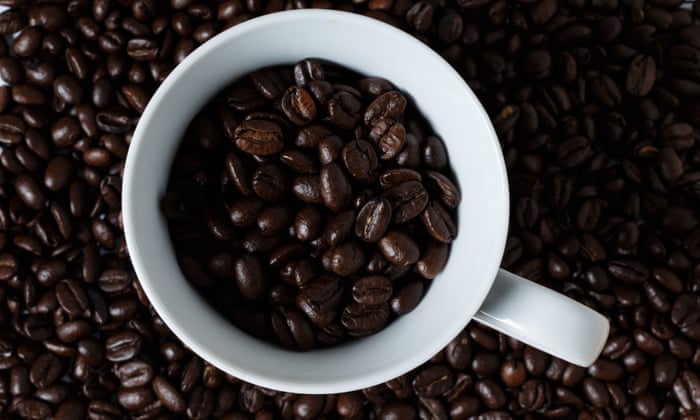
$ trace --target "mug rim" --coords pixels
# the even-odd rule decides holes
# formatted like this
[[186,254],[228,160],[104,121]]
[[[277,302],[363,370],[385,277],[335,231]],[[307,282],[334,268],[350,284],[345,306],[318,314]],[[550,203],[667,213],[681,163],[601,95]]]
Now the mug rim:
[[[499,263],[505,249],[509,212],[509,196],[506,169],[498,138],[483,107],[466,83],[456,71],[436,53],[408,34],[380,21],[352,13],[328,10],[293,10],[273,13],[255,18],[225,30],[199,47],[177,66],[155,92],[145,109],[133,135],[124,169],[122,205],[125,237],[131,260],[142,287],[153,307],[173,333],[196,353],[219,368],[242,379],[259,385],[291,392],[318,393],[339,392],[371,386],[402,374],[430,358],[434,353],[433,346],[426,344],[426,350],[409,361],[395,364],[393,369],[388,368],[381,372],[359,378],[329,382],[300,381],[281,374],[274,378],[236,366],[216,355],[181,326],[168,304],[161,299],[159,293],[149,279],[149,263],[142,258],[141,245],[138,238],[140,234],[131,222],[138,213],[138,206],[130,198],[138,187],[134,172],[137,156],[144,143],[144,135],[155,122],[161,103],[168,98],[169,91],[184,75],[193,71],[202,58],[245,33],[291,19],[320,18],[380,27],[384,31],[389,31],[406,42],[414,43],[416,48],[421,48],[436,58],[434,65],[447,66],[461,82],[463,88],[458,95],[467,94],[476,105],[472,107],[473,112],[478,112],[490,134],[490,142],[496,149],[497,162],[492,162],[502,178],[499,183],[501,190],[493,193],[501,195],[504,211],[499,223],[500,232],[493,232],[492,240],[497,244]],[[479,286],[473,290],[479,294],[478,301],[482,303],[492,286],[499,267],[498,262],[488,269],[492,274],[489,279],[480,279]],[[459,317],[465,319],[462,329],[478,310],[478,306]],[[438,350],[460,331],[450,331],[440,336],[450,335],[450,339],[439,345]],[[333,351],[334,347],[329,349],[315,350],[306,354]],[[358,339],[343,345],[348,347],[357,346]],[[290,350],[282,350],[292,356]],[[411,364],[407,370],[402,366]],[[417,364],[414,359],[421,359]]]

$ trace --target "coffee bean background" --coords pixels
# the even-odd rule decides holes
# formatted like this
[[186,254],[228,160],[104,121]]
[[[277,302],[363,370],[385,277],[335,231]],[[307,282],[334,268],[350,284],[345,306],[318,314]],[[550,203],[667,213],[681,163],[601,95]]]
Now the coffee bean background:
[[[379,418],[469,418],[692,419],[700,417],[700,233],[698,207],[700,195],[700,25],[700,4],[673,0],[460,0],[278,1],[106,0],[39,3],[22,0],[0,0],[8,9],[0,15],[0,34],[13,36],[0,39],[0,75],[7,83],[0,92],[0,417],[61,419],[254,418],[374,417]],[[297,7],[337,8],[373,16],[408,31],[442,54],[463,76],[486,106],[501,140],[510,175],[512,196],[511,229],[503,266],[596,308],[611,318],[612,332],[600,359],[588,369],[573,366],[475,324],[471,324],[441,352],[410,373],[375,387],[339,395],[304,396],[262,389],[227,376],[187,351],[150,309],[129,264],[121,229],[120,190],[123,162],[135,123],[156,86],[190,51],[225,28],[266,12]]]

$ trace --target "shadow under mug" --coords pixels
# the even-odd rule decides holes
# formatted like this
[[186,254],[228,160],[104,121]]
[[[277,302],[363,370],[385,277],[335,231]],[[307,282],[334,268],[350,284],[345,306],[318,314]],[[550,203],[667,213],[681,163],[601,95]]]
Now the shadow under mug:
[[[606,341],[609,325],[606,318],[578,302],[499,268],[507,233],[509,208],[508,181],[499,142],[484,109],[458,73],[432,50],[406,33],[378,21],[345,12],[321,10],[301,10],[273,13],[232,27],[199,47],[174,69],[149,102],[134,133],[126,161],[123,189],[123,220],[128,249],[141,285],[158,314],[177,336],[203,358],[228,373],[255,384],[284,391],[304,393],[336,393],[367,387],[399,376],[429,359],[451,341],[472,318],[486,325],[571,363],[587,366],[596,359]],[[172,160],[189,120],[224,86],[260,67],[291,63],[314,56],[343,65],[363,74],[386,78],[410,96],[445,144],[464,199],[458,209],[459,229],[446,269],[433,281],[422,301],[414,311],[398,318],[380,333],[333,347],[302,353],[282,349],[241,332],[210,307],[185,280],[177,264],[159,203],[166,187]]]

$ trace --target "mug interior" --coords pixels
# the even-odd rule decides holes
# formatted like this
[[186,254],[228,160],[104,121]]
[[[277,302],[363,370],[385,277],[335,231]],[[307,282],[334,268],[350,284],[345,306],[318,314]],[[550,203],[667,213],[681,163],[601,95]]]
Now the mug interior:
[[[300,10],[271,14],[233,27],[199,47],[171,73],[151,99],[136,129],[126,161],[123,191],[123,216],[127,244],[135,270],[152,305],[172,331],[199,355],[226,372],[255,384],[284,391],[306,393],[336,393],[370,386],[400,375],[432,357],[466,325],[484,300],[498,269],[505,244],[509,208],[506,174],[500,147],[486,113],[459,75],[433,51],[407,34],[378,21],[345,12],[318,10]],[[185,280],[174,257],[166,223],[159,210],[159,202],[166,189],[171,163],[184,131],[195,114],[222,88],[257,68],[273,65],[291,64],[310,56],[329,60],[366,75],[386,78],[410,96],[445,144],[462,193],[462,202],[458,209],[459,233],[453,244],[447,267],[433,282],[419,307],[377,334],[328,349],[299,353],[282,349],[241,332],[211,308]]]

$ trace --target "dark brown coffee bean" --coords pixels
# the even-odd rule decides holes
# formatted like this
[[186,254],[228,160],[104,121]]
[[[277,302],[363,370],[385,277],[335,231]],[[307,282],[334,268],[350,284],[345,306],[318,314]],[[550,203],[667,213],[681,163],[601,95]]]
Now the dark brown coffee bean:
[[341,317],[342,325],[347,329],[349,335],[359,337],[373,334],[384,328],[388,324],[390,311],[387,304],[370,307],[353,302],[344,307]]
[[121,362],[131,359],[141,351],[142,343],[142,339],[137,333],[130,331],[124,331],[110,334],[105,341],[106,357],[109,361],[116,362]]
[[255,88],[265,97],[269,99],[273,99],[282,96],[286,88],[280,74],[275,68],[266,68],[255,71],[250,74],[250,78]]
[[28,398],[18,402],[16,408],[18,414],[24,418],[31,419],[38,419],[49,418],[52,412],[51,407],[47,404],[43,402]]
[[342,129],[352,129],[359,121],[361,117],[362,103],[353,95],[345,91],[336,92],[328,101],[327,106],[327,112],[329,116],[329,121],[336,126]]
[[314,344],[314,337],[310,326],[303,313],[291,308],[279,307],[272,312],[271,320],[271,324],[279,343],[288,348],[302,350],[308,350],[312,348]]
[[333,135],[322,138],[318,143],[318,154],[320,163],[323,165],[329,164],[333,162],[339,161],[342,155],[344,144],[343,140],[339,136]]
[[388,301],[392,294],[393,289],[390,280],[383,276],[374,275],[361,278],[355,281],[352,286],[352,296],[355,301],[361,305],[372,306],[380,305]]
[[286,197],[288,190],[287,186],[289,181],[284,171],[280,166],[273,164],[269,164],[261,167],[256,170],[252,177],[252,188],[256,195],[266,201],[276,201],[281,200]]
[[455,222],[444,207],[437,202],[431,201],[425,210],[421,215],[421,218],[429,234],[435,239],[444,243],[450,243],[457,236],[457,228]]
[[149,61],[157,58],[159,46],[155,40],[144,38],[131,38],[127,44],[126,51],[129,57],[137,61]]
[[382,197],[389,201],[393,210],[393,218],[395,223],[403,223],[421,214],[428,204],[429,199],[427,191],[419,181],[407,181],[392,187],[382,194]]
[[84,321],[78,320],[73,321],[68,321],[60,325],[56,329],[56,334],[58,338],[62,341],[66,343],[70,343],[78,341],[83,338],[87,337],[90,333],[90,328],[88,323]]
[[376,172],[379,164],[377,156],[373,147],[369,142],[362,140],[356,140],[346,144],[342,150],[342,160],[349,173],[356,179],[363,182],[368,182],[376,177]]
[[303,207],[298,211],[294,220],[294,231],[297,238],[298,239],[303,242],[308,242],[320,236],[323,228],[323,216],[317,207],[307,205]]
[[[57,420],[67,420],[77,418],[84,418],[86,415],[86,408],[85,403],[79,400],[67,400],[59,404],[54,414],[53,418]],[[60,401],[56,401],[57,405]]]
[[[0,58],[0,77],[8,83],[13,84],[18,84],[22,82],[24,78],[24,74],[22,66],[18,60],[12,57],[8,56]],[[0,19],[3,15],[5,14],[0,14]],[[0,25],[2,25],[1,21]]]
[[153,380],[152,385],[153,390],[158,399],[167,409],[175,413],[181,413],[185,411],[186,407],[185,401],[176,388],[161,375],[157,375]]
[[664,347],[661,341],[660,341],[647,332],[640,329],[636,329],[633,336],[635,343],[639,349],[647,353],[658,356],[660,354],[664,351]]
[[325,80],[325,73],[323,67],[317,60],[311,59],[305,59],[294,65],[293,71],[296,84],[300,86],[304,86],[314,80]]
[[340,213],[331,219],[327,224],[326,229],[324,232],[324,238],[328,246],[333,247],[339,244],[347,239],[351,233],[355,219],[355,215],[353,211],[346,211]]
[[33,178],[27,175],[19,175],[14,182],[15,191],[24,204],[33,209],[38,210],[44,206],[45,197],[39,186]]
[[489,379],[485,379],[477,382],[475,385],[475,389],[477,394],[488,408],[495,409],[500,408],[504,406],[506,402],[506,395],[496,382]]
[[26,58],[35,54],[41,46],[41,42],[43,34],[41,28],[30,26],[25,28],[13,39],[11,47],[12,52],[19,57]]
[[19,10],[13,9],[8,9],[0,14],[0,34],[5,35],[10,35],[15,33],[19,31],[24,28],[27,24],[28,19],[26,14]]
[[363,118],[366,126],[373,127],[376,121],[380,118],[384,118],[395,121],[399,119],[405,110],[407,102],[405,97],[400,93],[396,91],[390,91],[379,96],[370,103],[366,110]]
[[124,363],[117,365],[115,370],[115,374],[121,383],[122,386],[126,388],[139,387],[148,385],[153,378],[154,373],[153,371],[153,367],[144,361],[137,359],[135,359]]
[[260,211],[266,204],[260,199],[256,197],[250,198],[238,199],[229,209],[229,216],[233,225],[240,228],[245,228],[254,226],[257,220],[257,216]]
[[89,302],[88,297],[84,289],[76,282],[70,279],[63,279],[56,285],[55,292],[56,298],[61,307],[70,315],[74,317],[81,315],[84,311],[88,309]]
[[282,98],[281,103],[282,109],[286,116],[295,124],[301,126],[306,125],[313,121],[316,117],[317,111],[316,105],[310,93],[302,87],[298,86],[292,86],[287,89]]
[[122,388],[116,393],[117,400],[121,406],[130,411],[140,410],[149,404],[154,400],[154,395],[150,388],[142,387],[136,387],[134,388]]
[[320,191],[323,201],[327,208],[334,212],[339,212],[346,208],[350,201],[352,188],[348,178],[341,167],[335,163],[331,163],[321,168],[320,177]]
[[120,408],[115,404],[109,402],[98,400],[92,400],[88,405],[87,413],[89,419],[117,419],[123,414]]
[[395,121],[391,119],[382,117],[376,120],[367,137],[376,144],[377,144],[381,159],[386,160],[394,158],[403,148],[406,142],[406,130],[403,124]]
[[273,203],[263,208],[257,215],[257,225],[259,230],[266,235],[274,235],[281,232],[292,224],[294,216],[292,210],[289,206],[277,203]]
[[[621,101],[621,94],[618,87],[610,77],[606,75],[601,75],[601,76],[590,81],[591,92],[601,105],[608,107],[614,107],[619,105]],[[639,92],[645,90],[637,88]]]
[[453,376],[449,368],[443,365],[435,365],[421,371],[418,374],[414,379],[412,383],[413,388],[417,395],[424,397],[436,397],[449,389],[453,383]]
[[656,76],[656,64],[653,57],[645,55],[639,55],[634,57],[629,66],[625,83],[628,92],[635,96],[644,96],[650,92],[655,82]]
[[416,263],[420,257],[420,252],[416,243],[409,235],[397,230],[392,230],[379,240],[378,245],[380,250],[386,259],[391,263],[400,266],[407,266]]
[[246,153],[258,155],[268,155],[277,153],[282,150],[284,145],[283,140],[283,133],[281,127],[277,124],[271,121],[261,120],[244,120],[235,130],[234,137],[236,146],[242,151]]
[[238,289],[243,297],[249,300],[258,300],[266,295],[268,288],[268,280],[266,275],[264,274],[261,262],[257,257],[250,255],[243,255],[236,260],[235,267],[235,278]]
[[286,264],[280,271],[280,278],[287,283],[294,285],[301,288],[307,286],[311,280],[317,276],[321,270],[320,269],[320,265],[316,260],[306,257]]
[[38,388],[44,388],[50,386],[58,380],[63,373],[63,367],[60,359],[51,353],[45,353],[38,358],[32,365],[29,375],[30,382]]
[[403,315],[413,310],[419,303],[423,296],[424,290],[424,286],[422,281],[418,279],[412,279],[400,286],[390,301],[390,305],[393,312],[398,315]]
[[392,211],[391,206],[388,200],[381,198],[374,198],[366,203],[359,211],[355,223],[355,233],[358,237],[367,242],[378,242],[386,232],[392,219]]
[[288,166],[297,173],[317,173],[319,170],[319,165],[317,160],[307,152],[300,150],[288,150],[280,153],[280,161]]
[[639,262],[633,261],[611,261],[608,265],[609,272],[616,278],[624,282],[635,284],[644,282],[649,277],[649,270]]
[[400,184],[404,182],[413,181],[422,181],[422,176],[416,171],[412,169],[404,168],[390,169],[385,171],[380,174],[379,179],[380,186],[384,189],[389,189],[394,186]]
[[441,201],[444,204],[449,208],[456,208],[459,204],[461,200],[461,193],[455,184],[448,177],[441,173],[433,171],[424,171],[425,180],[425,184],[427,188],[431,193],[436,195]]
[[348,276],[356,273],[365,265],[365,258],[363,248],[358,244],[354,242],[345,242],[330,249],[324,254],[322,260],[324,268],[342,276]]
[[296,304],[307,316],[314,324],[320,327],[327,327],[332,321],[335,314],[335,309],[340,302],[343,292],[342,285],[339,278],[331,274],[327,273],[318,277],[309,283],[296,297]]
[[698,220],[694,213],[689,208],[676,206],[668,206],[663,212],[661,216],[661,224],[662,228],[672,233],[678,233],[687,232],[693,229],[698,224]]
[[429,241],[424,250],[420,258],[417,262],[415,268],[416,272],[426,279],[434,279],[443,269],[446,265],[449,254],[449,245],[436,241]]

